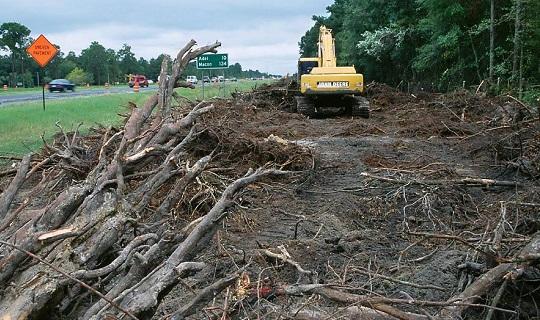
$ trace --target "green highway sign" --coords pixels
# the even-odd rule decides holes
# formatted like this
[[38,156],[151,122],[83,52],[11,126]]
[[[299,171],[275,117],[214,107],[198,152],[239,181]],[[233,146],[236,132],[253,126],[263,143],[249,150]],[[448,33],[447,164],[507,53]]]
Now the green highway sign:
[[197,69],[223,69],[228,68],[228,54],[207,54],[197,57]]

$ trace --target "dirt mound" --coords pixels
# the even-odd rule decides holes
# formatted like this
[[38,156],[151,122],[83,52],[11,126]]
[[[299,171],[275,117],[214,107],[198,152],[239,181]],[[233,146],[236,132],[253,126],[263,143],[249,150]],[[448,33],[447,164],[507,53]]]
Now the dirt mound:
[[410,103],[413,103],[417,100],[414,96],[404,93],[385,84],[377,83],[372,83],[366,86],[366,93],[369,98],[371,104],[378,107],[383,108],[392,108]]
[[234,102],[215,102],[215,112],[204,115],[201,119],[200,125],[204,133],[199,137],[197,146],[205,146],[206,150],[200,150],[201,154],[215,150],[225,156],[220,157],[224,167],[234,167],[238,174],[246,171],[251,167],[257,167],[269,163],[280,164],[282,169],[299,171],[307,169],[311,166],[312,160],[308,149],[288,141],[289,135],[284,135],[282,129],[272,126],[288,121],[300,121],[300,117],[293,114],[278,115],[275,110],[261,110],[246,103],[238,101]]
[[237,92],[232,94],[232,97],[238,102],[250,104],[259,108],[289,110],[296,104],[294,97],[296,82],[292,79],[282,79],[270,84],[263,84],[259,87],[255,87],[251,92]]

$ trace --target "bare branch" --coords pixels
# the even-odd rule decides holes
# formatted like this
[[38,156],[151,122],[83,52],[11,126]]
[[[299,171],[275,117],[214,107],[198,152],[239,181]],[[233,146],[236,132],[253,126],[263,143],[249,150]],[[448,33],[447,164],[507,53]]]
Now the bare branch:
[[9,185],[5,191],[0,194],[0,221],[4,218],[8,211],[10,206],[16,195],[18,190],[22,185],[26,179],[26,175],[28,171],[32,154],[27,154],[29,155],[24,156],[21,162],[18,170],[16,175]]

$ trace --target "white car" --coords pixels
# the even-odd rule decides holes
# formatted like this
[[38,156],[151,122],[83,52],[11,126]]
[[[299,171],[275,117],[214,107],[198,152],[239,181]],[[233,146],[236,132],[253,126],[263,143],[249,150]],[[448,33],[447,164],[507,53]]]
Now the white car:
[[196,76],[187,76],[186,81],[191,84],[197,84],[198,82],[198,80]]

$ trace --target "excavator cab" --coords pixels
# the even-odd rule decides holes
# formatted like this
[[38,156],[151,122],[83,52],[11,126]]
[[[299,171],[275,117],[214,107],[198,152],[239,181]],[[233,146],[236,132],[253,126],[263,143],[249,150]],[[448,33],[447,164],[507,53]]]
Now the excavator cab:
[[314,68],[318,67],[319,65],[319,59],[317,58],[300,58],[298,62],[298,70],[297,74],[298,78],[298,82],[299,84],[301,80],[301,76],[305,74],[309,74],[312,70]]

